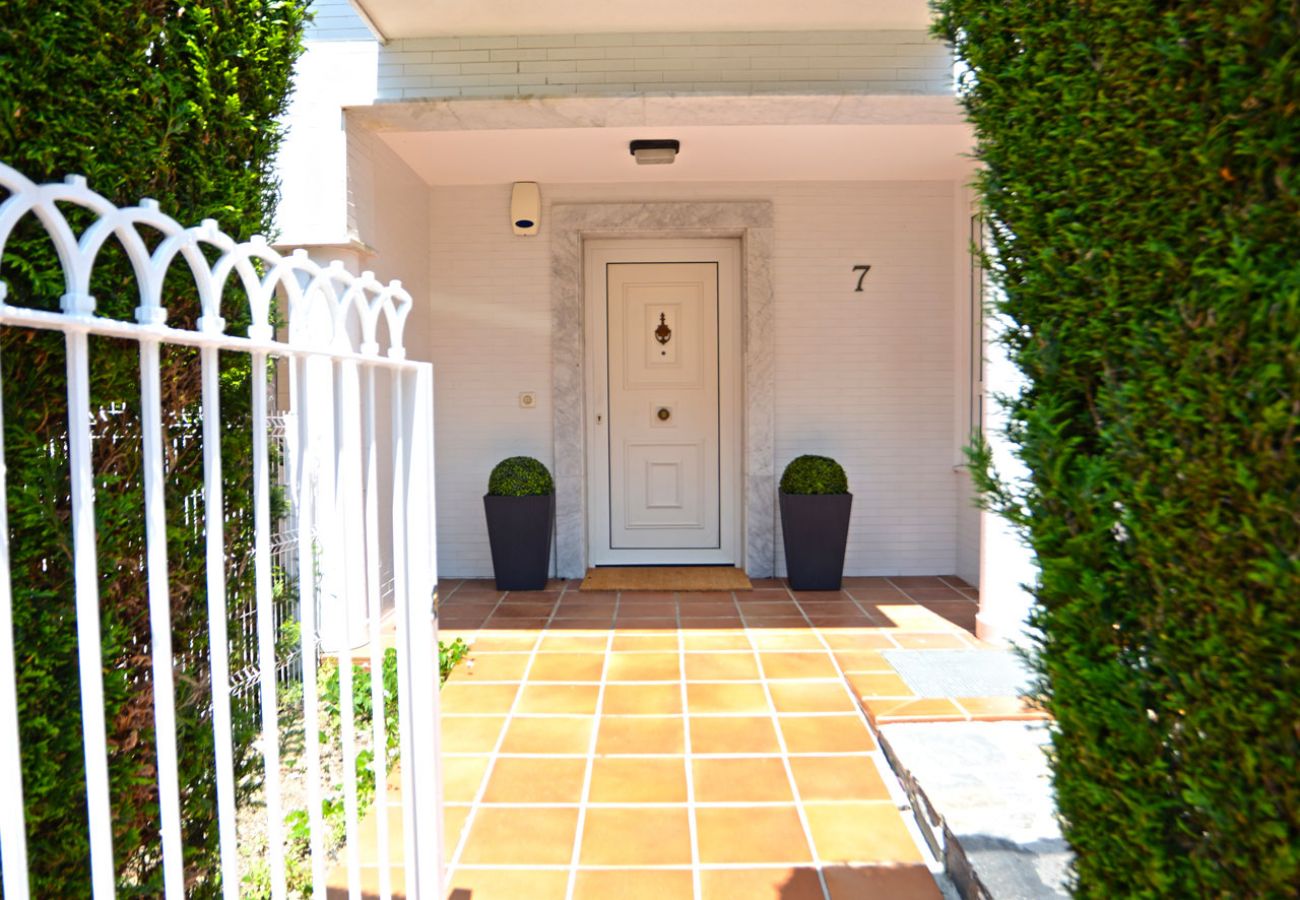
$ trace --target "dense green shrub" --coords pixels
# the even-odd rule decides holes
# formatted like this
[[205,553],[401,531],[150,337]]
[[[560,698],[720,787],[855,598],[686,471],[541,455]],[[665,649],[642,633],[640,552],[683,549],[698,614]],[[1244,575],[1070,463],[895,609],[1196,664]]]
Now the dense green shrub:
[[841,465],[832,458],[815,455],[800,455],[787,464],[780,481],[780,490],[787,494],[823,495],[828,494],[848,494],[847,477]]
[[1078,854],[1076,892],[1088,897],[1294,896],[1300,877],[1300,283],[1300,8],[1294,0],[1052,3],[1039,0],[941,0],[939,27],[973,74],[964,93],[984,167],[979,179],[994,251],[989,262],[1010,327],[1005,343],[1030,385],[1012,404],[1011,435],[1032,475],[1025,491],[995,487],[991,500],[1023,527],[1041,566],[1036,595],[1044,701],[1056,720],[1054,778],[1066,836]]
[[488,494],[494,496],[523,496],[554,494],[554,483],[551,475],[545,465],[532,457],[516,456],[501,461],[492,471],[489,478]]
[[[0,0],[0,159],[39,183],[83,173],[93,188],[122,206],[149,196],[184,224],[212,216],[238,238],[268,229],[275,196],[272,162],[301,34],[305,3],[294,0],[146,0]],[[4,415],[26,819],[34,897],[89,897],[88,856],[72,579],[63,341],[53,335],[8,328],[0,330]],[[92,338],[92,397],[97,526],[115,858],[121,894],[156,896],[161,893],[143,544],[138,354],[135,344]],[[167,455],[168,532],[187,884],[195,897],[217,894],[215,797],[208,669],[201,490],[203,467],[197,355],[174,346],[164,351],[162,381]],[[251,466],[238,462],[249,457],[250,368],[246,357],[222,355],[225,529],[231,607],[251,592]],[[64,289],[57,259],[43,231],[30,217],[14,232],[0,266],[12,304],[54,309]],[[139,295],[124,254],[111,241],[97,263],[92,288],[101,315],[132,319]],[[255,709],[235,709],[235,772],[245,791],[261,773],[251,743],[256,731]],[[192,325],[199,312],[181,264],[163,292],[171,325]],[[232,292],[223,311],[234,334],[247,324],[243,300]],[[235,644],[231,668],[248,665],[251,649]],[[89,221],[73,209],[68,215],[78,229]]]

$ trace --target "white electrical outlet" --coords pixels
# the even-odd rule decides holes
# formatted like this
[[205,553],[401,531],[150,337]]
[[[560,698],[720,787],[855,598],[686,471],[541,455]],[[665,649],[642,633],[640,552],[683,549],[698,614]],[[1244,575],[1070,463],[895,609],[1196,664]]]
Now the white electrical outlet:
[[527,391],[519,393],[519,407],[526,409],[530,409],[535,408],[537,401],[535,392],[531,391]]

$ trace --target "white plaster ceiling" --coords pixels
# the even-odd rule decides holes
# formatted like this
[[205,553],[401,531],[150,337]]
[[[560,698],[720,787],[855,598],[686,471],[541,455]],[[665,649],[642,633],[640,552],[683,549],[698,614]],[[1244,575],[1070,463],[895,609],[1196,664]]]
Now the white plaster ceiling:
[[[464,185],[525,181],[545,183],[807,181],[844,180],[945,180],[969,178],[972,134],[965,124],[890,125],[778,125],[655,127],[552,128],[462,131],[380,131],[379,135],[427,184]],[[627,146],[632,139],[675,138],[682,142],[680,154],[672,165],[637,165]]]
[[928,27],[930,16],[927,0],[729,0],[351,0],[388,39],[445,35],[537,34],[632,32],[915,29]]

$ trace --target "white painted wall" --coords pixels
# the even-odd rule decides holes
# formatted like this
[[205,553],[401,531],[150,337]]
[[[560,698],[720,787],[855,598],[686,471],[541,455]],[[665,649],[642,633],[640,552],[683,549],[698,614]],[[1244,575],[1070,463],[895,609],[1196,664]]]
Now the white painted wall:
[[[954,186],[948,182],[809,183],[782,184],[543,185],[542,233],[533,239],[511,235],[508,218],[509,185],[430,188],[428,353],[436,368],[439,553],[441,570],[452,575],[489,575],[491,569],[481,502],[490,468],[504,456],[528,453],[552,466],[549,251],[546,211],[553,202],[652,200],[770,200],[775,204],[776,458],[778,469],[801,452],[835,455],[845,466],[856,498],[846,570],[850,574],[929,574],[954,572],[957,555],[957,476],[954,472]],[[860,294],[853,292],[858,262],[874,266]],[[518,392],[536,391],[536,408],[520,409]]]

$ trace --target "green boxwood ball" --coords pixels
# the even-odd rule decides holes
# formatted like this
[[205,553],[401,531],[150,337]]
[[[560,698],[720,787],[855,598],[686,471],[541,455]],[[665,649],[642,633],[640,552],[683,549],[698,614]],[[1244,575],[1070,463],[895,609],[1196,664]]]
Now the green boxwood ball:
[[801,455],[793,460],[786,466],[780,482],[780,491],[789,494],[817,495],[848,494],[847,478],[843,468],[832,458],[815,455]]
[[521,496],[548,495],[554,493],[554,483],[550,473],[544,464],[532,457],[518,456],[502,460],[491,472],[488,485],[488,494],[495,496]]

